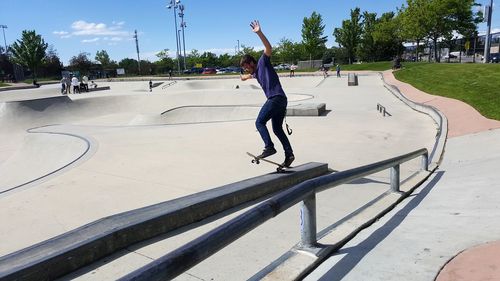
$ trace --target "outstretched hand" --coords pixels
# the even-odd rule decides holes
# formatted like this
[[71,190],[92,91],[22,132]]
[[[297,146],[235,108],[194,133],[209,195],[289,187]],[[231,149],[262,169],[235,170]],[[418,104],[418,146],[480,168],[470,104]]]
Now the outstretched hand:
[[252,31],[256,33],[260,31],[261,31],[261,27],[260,26],[259,21],[255,20],[254,21],[250,23],[250,25],[252,29]]

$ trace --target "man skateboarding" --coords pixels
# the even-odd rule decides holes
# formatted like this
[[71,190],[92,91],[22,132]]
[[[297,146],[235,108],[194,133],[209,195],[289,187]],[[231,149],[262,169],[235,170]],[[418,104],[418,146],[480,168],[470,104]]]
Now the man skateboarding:
[[255,77],[266,94],[267,100],[262,107],[256,120],[256,127],[264,142],[265,147],[262,153],[258,158],[264,158],[277,153],[267,128],[266,123],[271,119],[273,131],[283,146],[285,154],[285,159],[282,166],[289,167],[295,159],[291,145],[282,127],[283,121],[286,115],[287,99],[286,95],[282,88],[279,78],[270,61],[270,57],[272,53],[272,48],[268,40],[263,33],[258,21],[253,21],[250,25],[252,29],[259,37],[264,45],[264,51],[258,61],[253,57],[247,54],[242,57],[240,61],[240,66],[245,70],[246,74],[240,75],[242,82]]

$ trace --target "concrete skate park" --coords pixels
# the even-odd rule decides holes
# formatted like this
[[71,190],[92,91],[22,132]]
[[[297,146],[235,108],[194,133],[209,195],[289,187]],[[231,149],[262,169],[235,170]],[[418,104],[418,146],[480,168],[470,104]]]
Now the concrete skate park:
[[[0,92],[0,222],[0,279],[122,280],[151,280],[166,265],[181,270],[175,280],[290,280],[300,278],[311,280],[371,280],[434,280],[445,264],[464,249],[499,239],[500,227],[495,221],[500,213],[498,182],[500,122],[485,119],[469,108],[463,108],[393,81],[392,73],[358,73],[358,85],[349,87],[347,74],[339,78],[312,74],[280,78],[289,100],[287,122],[293,131],[290,137],[296,158],[292,168],[280,174],[268,163],[253,164],[245,152],[260,153],[264,146],[253,124],[265,97],[256,81],[241,82],[238,78],[155,80],[156,85],[150,93],[148,81],[97,81],[106,90],[62,96],[58,84],[31,89]],[[274,211],[269,218],[250,227],[244,221],[266,206]],[[302,189],[314,190],[313,221],[305,219],[311,197],[304,201]],[[273,137],[278,153],[268,158],[280,164],[285,156],[277,139]],[[290,194],[299,194],[297,200],[275,207]],[[249,228],[240,234],[229,230],[240,225]],[[305,230],[312,222],[315,230],[313,235]]]

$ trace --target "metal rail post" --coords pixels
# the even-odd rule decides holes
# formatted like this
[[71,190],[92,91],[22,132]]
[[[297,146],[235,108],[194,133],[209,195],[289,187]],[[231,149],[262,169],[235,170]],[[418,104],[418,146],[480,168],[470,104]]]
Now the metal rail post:
[[399,192],[400,182],[400,165],[398,164],[390,168],[390,177],[391,191],[394,192]]
[[422,155],[422,159],[421,166],[424,171],[428,171],[428,154],[426,153]]
[[317,194],[313,193],[303,200],[301,204],[301,243],[303,247],[312,247],[316,244],[317,240],[316,233],[317,233],[316,220],[316,195]]

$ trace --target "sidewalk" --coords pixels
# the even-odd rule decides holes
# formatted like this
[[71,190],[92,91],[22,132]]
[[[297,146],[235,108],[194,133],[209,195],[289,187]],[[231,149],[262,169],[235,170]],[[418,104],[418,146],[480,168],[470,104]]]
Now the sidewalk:
[[414,101],[434,106],[448,117],[449,125],[448,139],[443,161],[435,175],[422,185],[413,196],[406,199],[379,221],[362,232],[312,272],[305,280],[437,280],[441,281],[456,280],[500,280],[500,242],[492,242],[500,239],[500,226],[497,221],[500,214],[500,192],[497,187],[500,180],[498,169],[500,162],[500,129],[500,122],[484,118],[471,107],[458,101],[429,95],[395,79],[390,70],[383,73],[387,83],[397,86],[404,95]]

